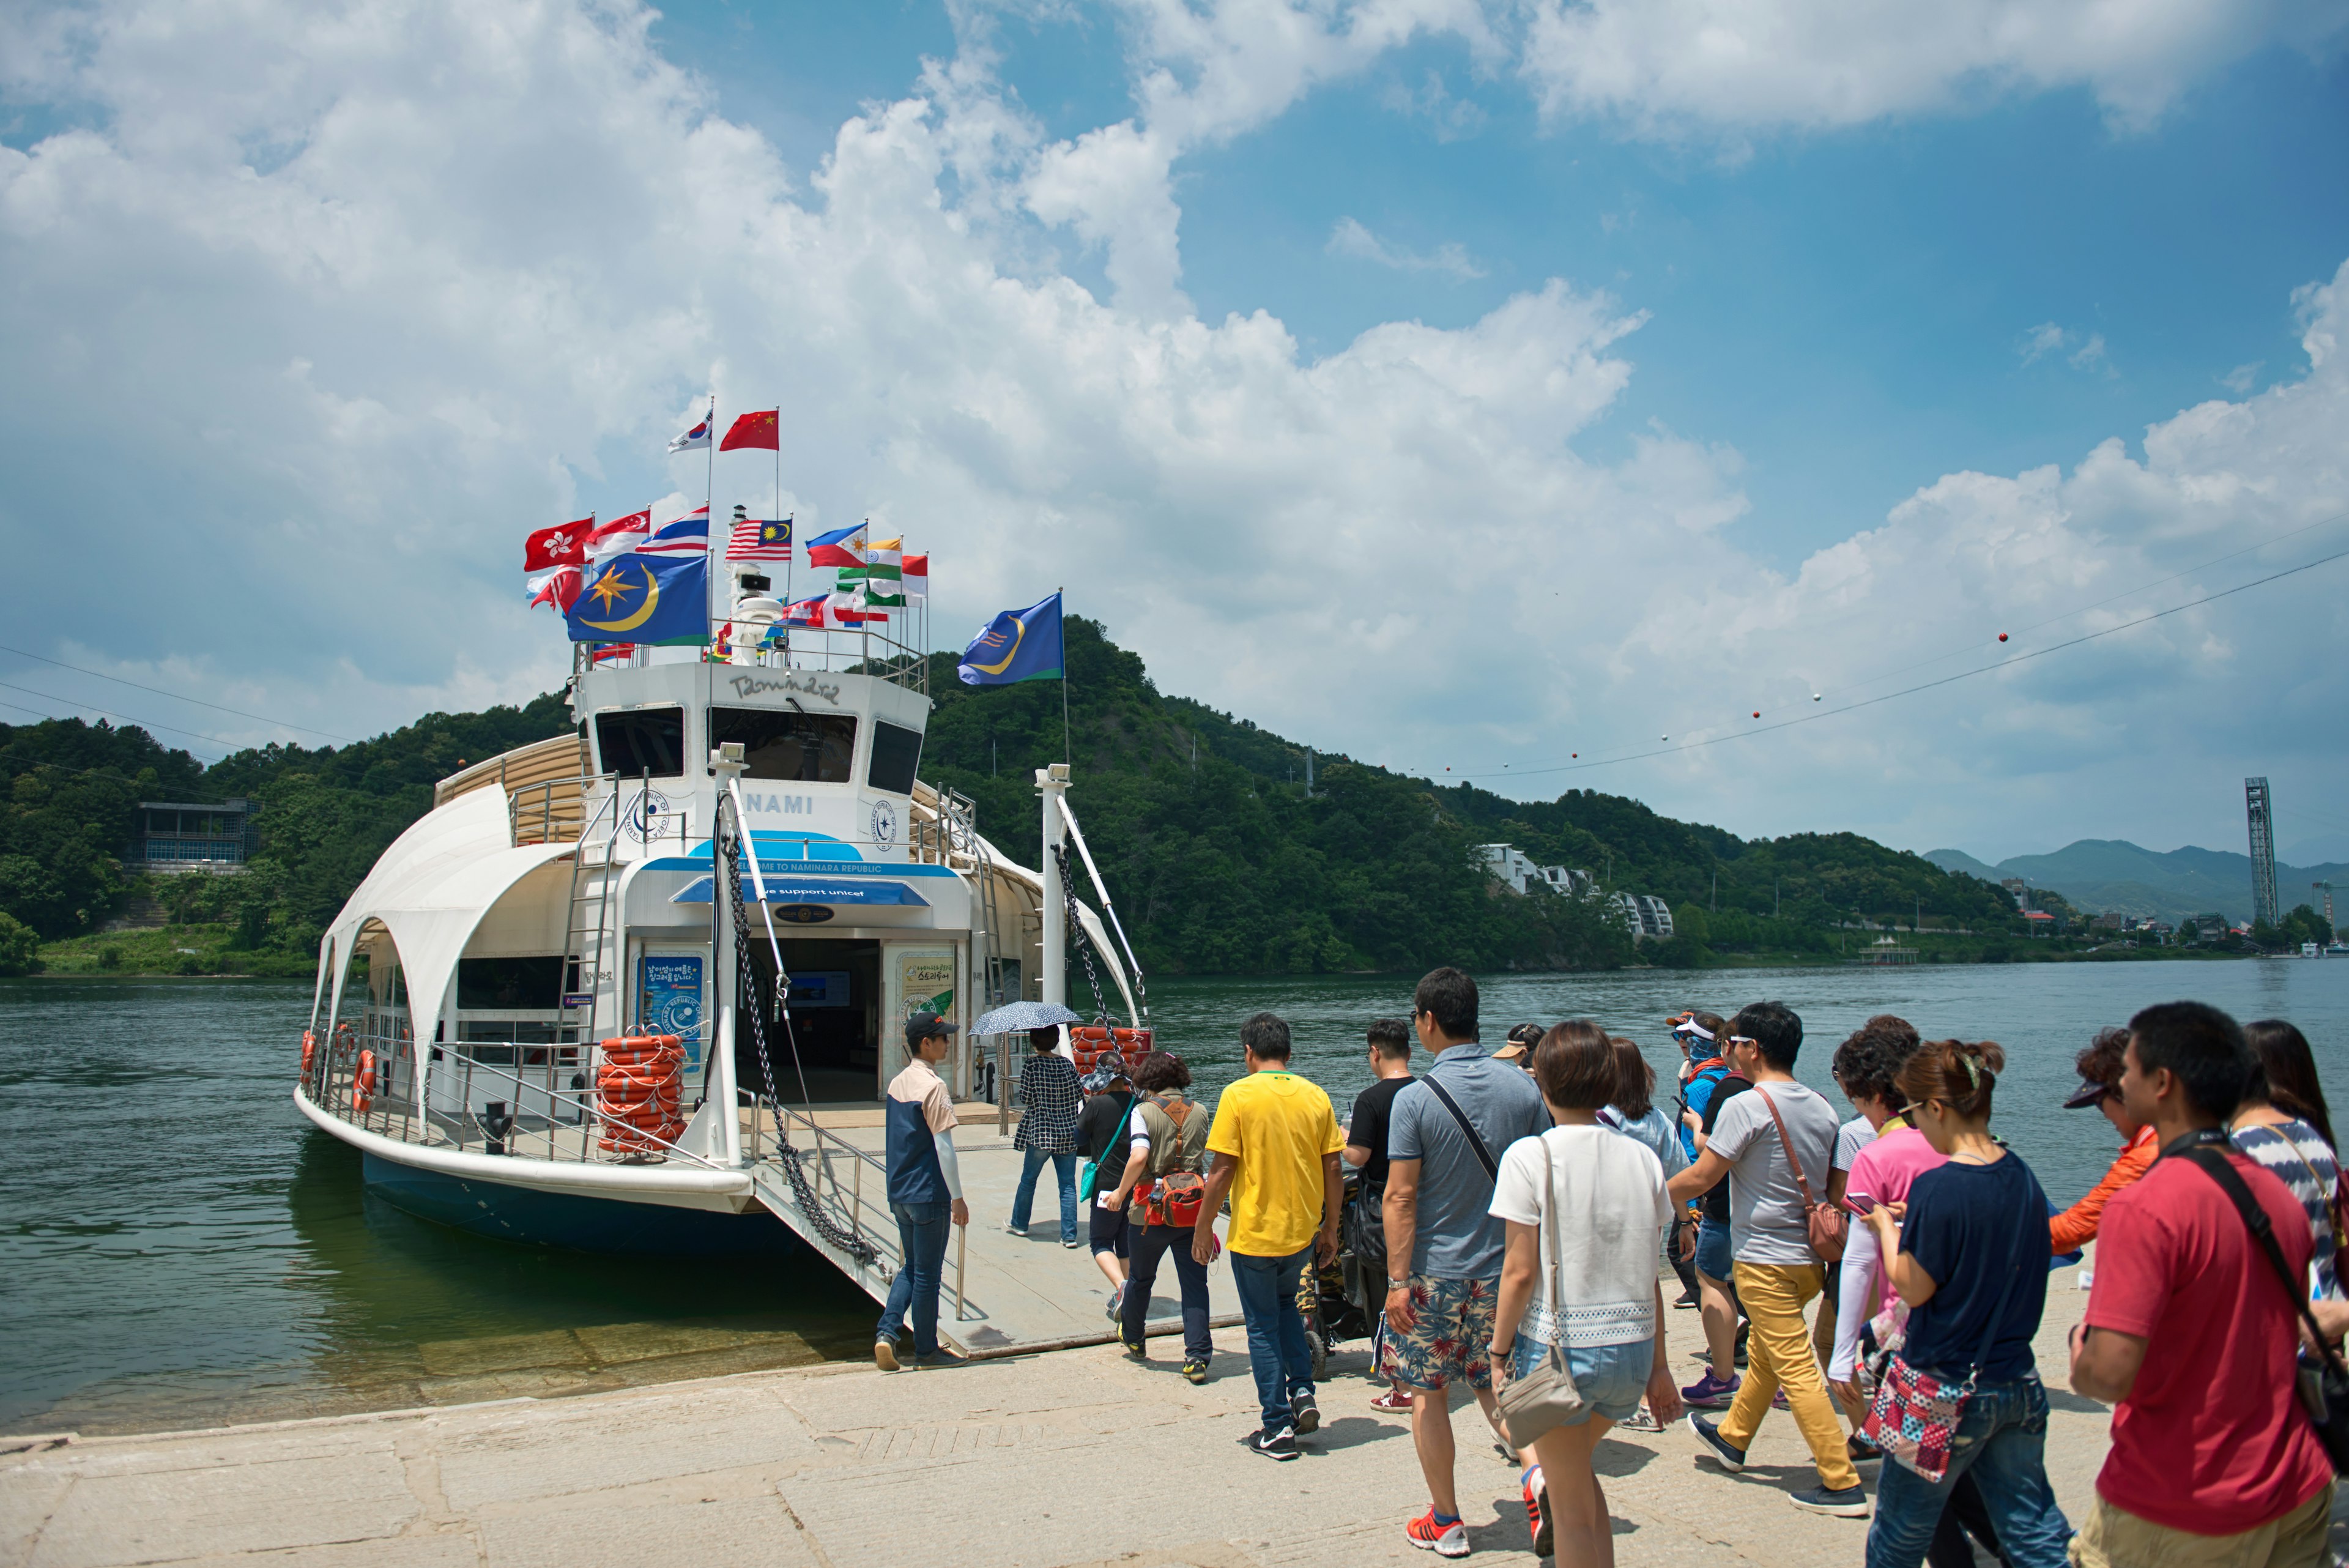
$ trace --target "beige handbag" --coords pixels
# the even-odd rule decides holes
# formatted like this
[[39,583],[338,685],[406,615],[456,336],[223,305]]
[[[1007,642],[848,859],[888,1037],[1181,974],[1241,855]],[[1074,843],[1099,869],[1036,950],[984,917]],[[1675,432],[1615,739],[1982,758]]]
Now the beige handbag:
[[1496,1396],[1500,1416],[1515,1447],[1529,1448],[1539,1436],[1578,1418],[1588,1406],[1571,1376],[1565,1340],[1567,1314],[1563,1288],[1563,1241],[1552,1210],[1556,1206],[1552,1156],[1546,1135],[1539,1137],[1544,1167],[1543,1234],[1547,1240],[1551,1268],[1549,1297],[1560,1340],[1547,1346],[1543,1359],[1524,1376],[1503,1386]]

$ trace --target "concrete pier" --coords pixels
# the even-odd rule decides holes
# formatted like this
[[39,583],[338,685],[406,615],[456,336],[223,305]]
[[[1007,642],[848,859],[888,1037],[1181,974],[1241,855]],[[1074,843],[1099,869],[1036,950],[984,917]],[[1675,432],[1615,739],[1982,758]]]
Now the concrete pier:
[[[1371,1411],[1361,1346],[1345,1346],[1319,1394],[1324,1425],[1298,1462],[1275,1464],[1237,1446],[1256,1421],[1239,1331],[1219,1330],[1214,1379],[1195,1388],[1174,1373],[1171,1344],[1145,1365],[1105,1345],[895,1376],[845,1363],[607,1393],[139,1438],[26,1441],[0,1457],[0,1566],[97,1568],[135,1563],[265,1563],[289,1568],[730,1568],[953,1563],[957,1568],[1224,1568],[1424,1563],[1402,1538],[1403,1521],[1426,1506],[1405,1419]],[[1857,1562],[1867,1525],[1798,1512],[1784,1496],[1812,1475],[1789,1417],[1774,1412],[1740,1477],[1696,1462],[1689,1432],[1613,1433],[1599,1449],[1622,1563],[1796,1568]],[[2063,1340],[2085,1299],[2066,1270],[2054,1276],[2039,1354],[2054,1405],[2048,1463],[2061,1503],[2076,1519],[2106,1446],[2106,1412],[2064,1388]],[[1458,1412],[1460,1492],[1478,1558],[1532,1561],[1514,1469],[1497,1458],[1473,1407]],[[1689,1368],[1698,1352],[1695,1314],[1671,1313],[1674,1363]]]

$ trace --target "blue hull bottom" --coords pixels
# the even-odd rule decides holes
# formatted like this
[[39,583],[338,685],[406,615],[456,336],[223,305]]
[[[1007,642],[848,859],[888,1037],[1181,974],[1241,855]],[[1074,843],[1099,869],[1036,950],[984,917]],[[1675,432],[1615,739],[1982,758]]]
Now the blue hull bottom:
[[782,1255],[805,1250],[805,1245],[784,1224],[762,1209],[738,1214],[561,1194],[420,1170],[369,1153],[364,1156],[364,1181],[380,1197],[409,1214],[474,1234],[512,1242],[603,1254],[702,1257]]

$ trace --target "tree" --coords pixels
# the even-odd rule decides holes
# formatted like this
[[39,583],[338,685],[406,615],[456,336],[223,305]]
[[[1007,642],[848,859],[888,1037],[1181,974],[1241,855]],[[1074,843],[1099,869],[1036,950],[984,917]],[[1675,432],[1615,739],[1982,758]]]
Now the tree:
[[5,913],[0,913],[0,976],[16,976],[37,972],[43,966],[36,955],[39,939],[36,931]]

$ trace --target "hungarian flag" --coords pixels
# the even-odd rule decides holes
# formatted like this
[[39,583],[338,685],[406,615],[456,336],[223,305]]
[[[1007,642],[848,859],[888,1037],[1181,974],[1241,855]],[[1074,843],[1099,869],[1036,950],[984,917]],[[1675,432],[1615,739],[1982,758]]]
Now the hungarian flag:
[[719,450],[724,452],[740,449],[779,450],[779,409],[741,414],[735,421],[720,443]]
[[859,524],[819,535],[808,544],[807,564],[812,567],[829,566],[861,568],[864,564],[864,524]]
[[531,533],[526,538],[524,573],[538,574],[558,566],[583,566],[586,562],[585,543],[594,527],[593,514],[586,518]]
[[902,592],[907,605],[926,605],[928,574],[927,554],[905,554],[901,560],[902,576],[901,582]]
[[792,558],[792,525],[791,519],[772,520],[739,518],[734,522],[725,558],[730,561],[745,560],[789,561]]
[[585,542],[589,561],[600,562],[634,550],[649,535],[649,508],[615,520],[592,530]]
[[706,504],[662,525],[636,548],[640,555],[705,555],[708,549],[709,508]]
[[583,573],[579,565],[563,565],[529,577],[526,584],[529,606],[548,605],[566,615],[581,591]]

